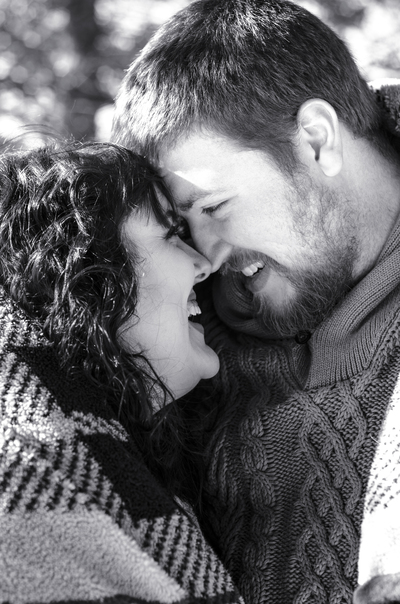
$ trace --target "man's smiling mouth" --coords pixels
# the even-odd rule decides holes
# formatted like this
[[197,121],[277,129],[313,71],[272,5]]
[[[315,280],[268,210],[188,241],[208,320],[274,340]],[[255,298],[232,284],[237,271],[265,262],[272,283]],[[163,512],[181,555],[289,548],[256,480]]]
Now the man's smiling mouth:
[[263,268],[270,264],[270,259],[265,254],[243,250],[244,251],[238,251],[234,253],[224,262],[220,268],[221,274],[226,274],[230,272],[242,273],[246,277],[250,278],[261,272]]
[[279,264],[268,256],[260,253],[256,254],[252,254],[244,252],[231,255],[231,257],[221,266],[221,273],[226,275],[231,271],[242,274],[245,278],[244,284],[247,289],[254,294],[260,292],[265,289],[273,272],[284,277],[284,272]]
[[241,272],[247,277],[252,277],[264,268],[265,265],[266,264],[260,261],[256,261],[256,262],[249,265],[242,269]]

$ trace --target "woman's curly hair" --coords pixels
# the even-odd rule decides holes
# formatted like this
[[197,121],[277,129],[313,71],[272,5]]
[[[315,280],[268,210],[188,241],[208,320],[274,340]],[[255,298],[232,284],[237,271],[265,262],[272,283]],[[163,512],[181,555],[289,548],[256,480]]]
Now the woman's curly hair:
[[130,428],[135,425],[150,426],[153,413],[151,406],[152,389],[157,385],[158,393],[168,394],[142,355],[124,351],[118,343],[118,331],[128,318],[135,314],[140,258],[126,248],[121,238],[121,224],[134,211],[155,215],[161,223],[167,225],[167,218],[159,202],[158,191],[170,199],[161,178],[145,159],[122,147],[114,144],[53,142],[45,147],[22,151],[5,151],[0,157],[0,284],[13,301],[38,323],[46,336],[53,344],[62,364],[70,372],[79,366],[113,403],[122,422]]

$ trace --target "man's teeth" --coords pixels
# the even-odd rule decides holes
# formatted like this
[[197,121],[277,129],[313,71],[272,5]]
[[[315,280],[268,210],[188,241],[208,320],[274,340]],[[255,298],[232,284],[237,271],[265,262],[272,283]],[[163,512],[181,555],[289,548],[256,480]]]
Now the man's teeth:
[[187,307],[188,317],[189,317],[201,314],[201,310],[196,300],[189,300],[188,303]]
[[257,262],[251,264],[243,269],[242,268],[242,272],[245,276],[250,277],[252,276],[260,270],[265,266],[261,261],[257,261]]

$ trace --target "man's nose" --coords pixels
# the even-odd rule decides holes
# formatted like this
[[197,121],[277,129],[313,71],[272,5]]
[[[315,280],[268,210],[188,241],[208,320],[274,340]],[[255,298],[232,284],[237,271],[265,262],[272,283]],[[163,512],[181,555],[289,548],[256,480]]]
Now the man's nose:
[[191,229],[191,234],[195,249],[196,249],[210,261],[211,265],[211,272],[216,272],[229,257],[232,251],[232,246],[212,233],[211,231],[204,228],[204,230],[198,231]]

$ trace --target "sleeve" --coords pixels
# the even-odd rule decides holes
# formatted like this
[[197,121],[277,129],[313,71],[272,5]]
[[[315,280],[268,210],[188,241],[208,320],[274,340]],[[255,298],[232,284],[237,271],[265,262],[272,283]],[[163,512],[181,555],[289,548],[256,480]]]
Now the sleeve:
[[99,511],[48,511],[39,513],[9,514],[0,518],[0,532],[2,536],[0,544],[0,601],[13,603],[36,602],[142,602],[172,603],[187,601],[182,587],[159,566],[139,545],[135,540],[130,538],[106,515]]
[[400,601],[400,573],[397,574],[377,575],[358,588],[355,593],[353,600],[354,604],[398,604]]
[[0,357],[0,604],[76,604],[80,602],[118,603],[143,602],[162,604],[238,604],[243,602],[227,571],[198,528],[147,468],[135,444],[98,392],[76,374],[71,378],[58,368],[50,351],[24,345]]
[[[159,604],[215,604],[219,602],[238,604],[242,601],[227,571],[198,528],[167,494],[137,456],[127,448],[128,442],[121,429],[90,414],[76,413],[73,417],[65,415],[59,408],[42,408],[42,415],[39,422],[38,409],[19,405],[19,426],[3,416],[0,430],[0,604],[103,602],[151,602]],[[31,422],[21,416],[29,411],[38,421]],[[11,404],[16,407],[15,398],[11,397]]]

